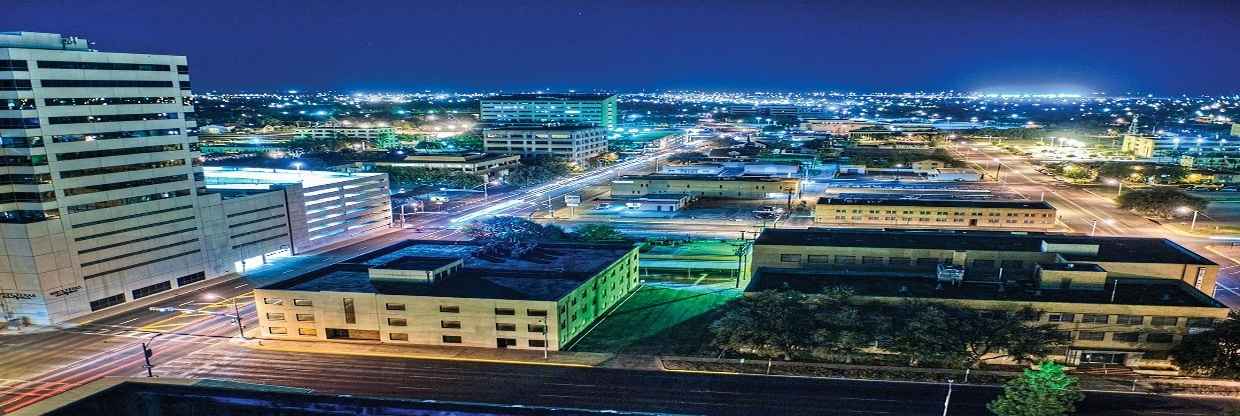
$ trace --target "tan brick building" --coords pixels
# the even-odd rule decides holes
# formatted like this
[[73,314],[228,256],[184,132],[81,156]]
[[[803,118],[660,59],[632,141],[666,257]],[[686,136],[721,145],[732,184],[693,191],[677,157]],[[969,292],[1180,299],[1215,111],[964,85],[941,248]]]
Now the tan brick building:
[[871,198],[832,198],[824,197],[819,199],[815,208],[814,222],[818,224],[905,227],[931,227],[937,229],[1001,229],[1024,230],[1049,230],[1055,228],[1057,223],[1056,209],[1045,201],[988,201],[942,200],[906,200]]
[[796,178],[781,178],[761,176],[757,177],[700,175],[637,175],[622,177],[611,182],[611,192],[613,197],[625,197],[644,196],[650,194],[685,194],[703,198],[739,199],[783,198],[789,193],[796,195],[800,192],[800,180]]

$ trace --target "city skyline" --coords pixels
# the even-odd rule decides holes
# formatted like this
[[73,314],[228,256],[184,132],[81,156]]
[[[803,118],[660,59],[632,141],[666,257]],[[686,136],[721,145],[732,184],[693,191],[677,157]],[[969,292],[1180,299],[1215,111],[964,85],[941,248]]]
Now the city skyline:
[[[198,74],[196,89],[203,91],[288,90],[408,91],[413,90],[589,90],[632,91],[679,89],[885,92],[946,91],[1192,95],[1230,95],[1240,87],[1225,69],[1240,64],[1240,59],[1228,52],[1228,40],[1240,36],[1240,29],[1226,23],[1237,7],[1225,2],[1197,2],[1192,9],[1156,3],[1134,5],[1115,2],[1028,4],[1000,1],[983,5],[955,2],[930,7],[906,2],[760,3],[740,2],[706,5],[680,2],[669,5],[632,2],[587,7],[551,2],[525,6],[494,2],[418,7],[382,0],[343,10],[323,1],[293,6],[226,1],[222,3],[96,4],[67,0],[51,2],[19,1],[10,5],[0,23],[5,30],[54,32],[87,37],[100,49],[188,55]],[[176,25],[180,30],[151,35],[163,25]],[[128,11],[103,20],[94,17],[122,8]],[[68,8],[81,11],[73,14],[50,13]]]

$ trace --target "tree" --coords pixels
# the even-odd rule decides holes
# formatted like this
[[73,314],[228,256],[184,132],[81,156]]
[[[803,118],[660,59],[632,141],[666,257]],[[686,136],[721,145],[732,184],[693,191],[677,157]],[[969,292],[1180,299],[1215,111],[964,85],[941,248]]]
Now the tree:
[[[823,294],[811,296],[810,300],[813,312],[814,326],[812,341],[812,352],[816,356],[843,355],[847,356],[873,344],[877,334],[886,332],[886,321],[877,318],[880,314],[871,314],[850,302],[853,293],[852,289],[844,287],[835,287],[826,289]],[[849,357],[846,361],[852,361]]]
[[607,165],[613,164],[619,160],[618,154],[614,152],[608,152],[599,156],[599,160],[602,164]]
[[965,342],[957,335],[951,313],[944,305],[915,301],[907,301],[897,306],[893,320],[894,327],[890,331],[891,342],[887,349],[906,358],[911,367],[928,362],[933,363],[960,363],[965,361]]
[[813,336],[812,309],[801,292],[789,290],[778,291],[768,290],[738,299],[732,302],[723,316],[711,325],[715,345],[726,351],[751,354],[764,357],[781,357],[785,360],[790,360],[795,353],[807,351]]
[[475,240],[486,244],[513,245],[542,241],[561,240],[565,234],[559,226],[543,226],[532,221],[522,218],[503,216],[505,217],[494,217],[472,222],[466,228],[466,234]]
[[591,242],[621,241],[627,238],[613,226],[608,224],[587,224],[578,227],[574,230],[573,235],[577,240]]
[[390,133],[384,133],[375,139],[372,145],[377,148],[387,150],[398,148],[401,146],[401,142],[397,135]]
[[1209,202],[1204,199],[1187,194],[1177,189],[1166,187],[1155,187],[1155,188],[1136,190],[1119,195],[1118,202],[1120,208],[1131,210],[1141,214],[1167,218],[1171,218],[1185,209],[1192,211],[1204,211]]
[[988,410],[1000,416],[1053,416],[1069,414],[1075,410],[1075,404],[1085,397],[1080,391],[1075,378],[1064,373],[1062,366],[1046,360],[1035,370],[1025,370],[1023,376],[1006,383],[1002,395],[987,405]]
[[377,165],[371,167],[371,171],[387,173],[390,181],[398,187],[415,187],[419,186],[442,187],[457,189],[467,189],[478,188],[483,182],[481,174],[475,174],[451,170],[395,166]]
[[1056,347],[1064,345],[1069,341],[1053,324],[1029,325],[1023,317],[1039,313],[1029,308],[1016,311],[1000,310],[976,310],[950,305],[916,302],[908,302],[901,306],[898,316],[902,326],[893,331],[893,344],[890,349],[908,358],[911,366],[924,361],[963,367],[975,367],[986,360],[1009,358],[1021,362],[1045,358]]
[[1184,336],[1182,342],[1171,350],[1170,355],[1173,363],[1180,368],[1183,373],[1213,377],[1240,379],[1240,312],[1232,310],[1226,320],[1216,323],[1211,330]]
[[449,149],[456,151],[468,151],[479,152],[484,150],[481,137],[475,134],[469,133],[462,134],[446,138],[442,140],[443,144]]
[[568,163],[560,159],[545,157],[522,158],[521,165],[511,170],[508,175],[504,177],[505,182],[511,185],[520,187],[539,184],[564,176],[569,174],[572,170]]

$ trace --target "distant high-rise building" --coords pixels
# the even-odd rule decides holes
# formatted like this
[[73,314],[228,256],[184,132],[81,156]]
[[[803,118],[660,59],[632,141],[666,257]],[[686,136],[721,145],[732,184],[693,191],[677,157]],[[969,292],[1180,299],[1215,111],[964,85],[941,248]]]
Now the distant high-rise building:
[[600,155],[607,151],[607,132],[603,127],[583,126],[554,126],[552,127],[509,127],[485,130],[483,134],[483,144],[486,152],[555,157],[577,164],[584,164],[590,159]]
[[618,120],[617,98],[616,94],[515,94],[484,98],[480,100],[480,122],[494,126],[568,124],[585,125],[614,128]]

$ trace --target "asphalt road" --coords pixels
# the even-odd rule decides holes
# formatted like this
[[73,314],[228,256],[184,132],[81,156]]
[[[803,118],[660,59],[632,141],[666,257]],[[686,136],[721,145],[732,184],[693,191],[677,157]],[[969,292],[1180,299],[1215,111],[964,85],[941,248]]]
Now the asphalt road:
[[[939,384],[853,381],[769,376],[706,374],[615,369],[565,367],[325,355],[261,351],[233,345],[219,345],[158,366],[155,373],[169,377],[212,377],[307,388],[321,393],[469,401],[580,408],[724,415],[776,414],[781,415],[840,414],[942,415],[947,386]],[[1223,400],[1178,398],[1124,393],[1088,393],[1079,415],[1217,415],[1237,402]],[[1000,392],[997,388],[974,386],[955,386],[948,415],[986,415],[985,404]]]

